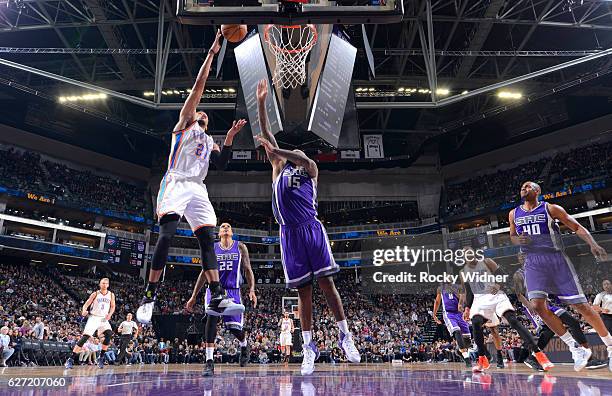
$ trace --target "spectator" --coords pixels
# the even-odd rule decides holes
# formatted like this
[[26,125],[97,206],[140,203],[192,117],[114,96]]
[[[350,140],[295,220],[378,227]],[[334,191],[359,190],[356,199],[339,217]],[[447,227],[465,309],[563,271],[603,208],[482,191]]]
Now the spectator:
[[9,334],[8,336],[9,329],[7,326],[3,326],[0,330],[0,367],[7,367],[6,362],[12,356],[14,352],[14,348],[11,347],[11,342]]

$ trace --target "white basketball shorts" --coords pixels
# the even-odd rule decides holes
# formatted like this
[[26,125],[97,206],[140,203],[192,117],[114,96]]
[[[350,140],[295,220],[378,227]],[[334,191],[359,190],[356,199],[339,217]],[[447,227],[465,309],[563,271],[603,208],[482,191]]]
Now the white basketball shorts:
[[194,232],[199,228],[206,226],[216,226],[217,222],[217,218],[209,199],[206,186],[198,179],[187,179],[178,177],[172,174],[166,174],[161,182],[157,200],[157,215],[159,220],[164,214],[174,213],[185,217]]

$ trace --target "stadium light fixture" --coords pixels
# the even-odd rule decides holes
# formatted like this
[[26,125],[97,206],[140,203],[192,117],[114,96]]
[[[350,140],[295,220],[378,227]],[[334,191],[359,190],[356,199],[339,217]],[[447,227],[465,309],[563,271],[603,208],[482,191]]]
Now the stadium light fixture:
[[71,102],[88,101],[97,100],[103,100],[107,99],[108,95],[103,93],[98,93],[94,94],[77,95],[67,96],[62,96],[58,97],[58,99],[60,103]]
[[436,90],[436,94],[439,95],[449,95],[450,91],[449,89],[443,88],[439,88]]
[[517,100],[523,98],[523,97],[522,93],[518,92],[505,91],[501,91],[499,92],[498,92],[497,96],[502,99],[510,99]]

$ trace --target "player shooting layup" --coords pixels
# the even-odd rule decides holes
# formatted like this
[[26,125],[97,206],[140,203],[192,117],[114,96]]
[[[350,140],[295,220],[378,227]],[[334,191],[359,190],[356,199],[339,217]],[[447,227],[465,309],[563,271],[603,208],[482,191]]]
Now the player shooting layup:
[[65,364],[66,368],[71,369],[75,361],[78,362],[80,353],[83,346],[87,341],[97,330],[98,336],[104,335],[104,339],[102,343],[102,350],[97,362],[99,368],[104,368],[105,357],[105,353],[110,344],[113,333],[109,321],[115,310],[115,294],[108,290],[109,282],[109,278],[101,278],[99,285],[100,289],[92,293],[82,307],[81,313],[83,317],[88,316],[88,308],[92,305],[87,322],[81,338],[74,347],[72,357],[67,360]]
[[238,314],[244,311],[244,305],[234,303],[231,297],[227,297],[219,282],[219,274],[214,247],[214,233],[217,220],[214,210],[209,200],[206,186],[201,182],[205,179],[211,160],[218,169],[224,169],[231,155],[231,148],[234,137],[247,122],[243,119],[234,122],[226,137],[222,151],[214,142],[211,136],[207,134],[208,116],[203,111],[195,112],[201,98],[214,56],[219,51],[221,32],[217,32],[214,42],[199,72],[191,92],[185,102],[174,130],[167,172],[162,180],[157,200],[157,214],[160,226],[159,236],[152,259],[152,264],[145,294],[137,311],[137,319],[142,323],[150,323],[153,311],[159,279],[167,260],[169,248],[180,219],[184,215],[197,239],[201,250],[202,266],[211,294],[211,300],[205,313],[216,316]]
[[273,135],[268,128],[265,101],[268,91],[268,81],[260,80],[257,90],[259,121],[263,136],[258,136],[259,141],[265,149],[273,169],[273,210],[276,220],[280,226],[280,236],[281,256],[287,287],[298,288],[299,304],[299,315],[302,329],[303,343],[303,360],[301,370],[302,375],[311,374],[314,370],[314,363],[320,354],[312,338],[312,279],[316,278],[339,327],[339,343],[350,362],[360,362],[360,355],[354,344],[344,313],[342,302],[330,275],[340,270],[334,260],[324,226],[317,218],[317,183],[318,169],[316,163],[307,157],[305,153],[299,150],[292,151],[280,149]]
[[555,220],[560,221],[590,246],[592,253],[598,261],[607,261],[607,253],[593,238],[589,232],[564,210],[561,206],[538,201],[542,190],[537,183],[528,181],[521,186],[520,195],[524,203],[509,212],[510,236],[513,243],[521,246],[521,251],[526,254],[524,273],[527,295],[537,313],[548,326],[553,331],[573,350],[579,345],[564,326],[560,318],[548,309],[546,300],[549,294],[554,294],[563,302],[570,305],[593,327],[607,347],[609,359],[609,367],[612,372],[612,337],[600,317],[587,302],[573,265],[565,254],[559,237],[560,232]]

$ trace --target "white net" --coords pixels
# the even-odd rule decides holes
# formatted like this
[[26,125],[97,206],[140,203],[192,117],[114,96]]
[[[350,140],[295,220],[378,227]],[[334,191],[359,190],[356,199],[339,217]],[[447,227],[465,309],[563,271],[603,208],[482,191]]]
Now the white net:
[[295,88],[306,81],[306,59],[310,51],[317,41],[317,33],[315,25],[296,25],[292,26],[278,25],[268,25],[266,29],[264,37],[270,49],[275,56],[276,62],[276,66],[273,76],[273,84],[285,88]]

